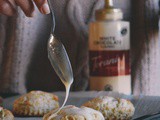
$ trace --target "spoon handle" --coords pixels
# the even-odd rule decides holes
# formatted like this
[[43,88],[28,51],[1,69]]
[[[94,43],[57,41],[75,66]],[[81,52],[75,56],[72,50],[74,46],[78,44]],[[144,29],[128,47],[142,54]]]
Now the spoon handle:
[[51,13],[52,21],[52,31],[50,32],[54,33],[56,25],[55,23],[55,19],[54,10],[52,8],[51,0],[47,0],[48,2]]

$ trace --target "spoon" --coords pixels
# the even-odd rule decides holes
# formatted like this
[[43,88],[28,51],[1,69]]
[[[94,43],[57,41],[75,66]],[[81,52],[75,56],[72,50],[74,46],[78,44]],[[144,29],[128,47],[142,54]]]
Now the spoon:
[[54,113],[54,114],[49,117],[49,119],[50,119],[61,110],[64,106],[67,100],[69,95],[70,87],[72,85],[73,81],[73,74],[71,64],[67,53],[64,46],[61,42],[60,40],[56,39],[55,35],[54,34],[55,26],[56,26],[55,22],[55,18],[53,9],[52,9],[50,0],[48,0],[48,3],[51,11],[52,21],[53,19],[52,25],[53,27],[52,28],[50,37],[48,43],[48,57],[52,66],[64,85],[65,85],[66,89],[66,96],[64,102],[60,108],[55,112],[55,110],[51,112]]

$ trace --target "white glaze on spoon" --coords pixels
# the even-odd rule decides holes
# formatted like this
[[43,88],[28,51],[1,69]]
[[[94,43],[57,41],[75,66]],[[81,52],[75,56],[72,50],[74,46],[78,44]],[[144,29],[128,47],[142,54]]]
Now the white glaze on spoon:
[[49,41],[48,42],[48,57],[52,65],[52,66],[59,77],[65,86],[66,90],[66,94],[64,102],[60,108],[59,110],[55,111],[55,110],[50,113],[54,113],[49,117],[49,120],[63,108],[66,103],[69,96],[69,94],[70,88],[73,82],[73,74],[72,69],[68,55],[63,45],[60,41],[55,38],[54,33],[55,28],[56,24],[55,23],[55,19],[54,12],[51,5],[51,1],[49,0],[47,0],[51,11],[51,14],[53,22],[52,26],[52,30]]
[[69,94],[70,88],[73,82],[73,74],[72,69],[69,58],[68,57],[67,53],[62,43],[56,39],[53,35],[54,34],[51,34],[48,44],[48,57],[52,65],[52,66],[59,77],[64,85],[65,85],[66,90],[66,94],[64,102],[60,108],[61,109],[58,109],[55,113],[55,109],[53,112],[52,110],[52,114],[49,118],[49,120],[55,116],[64,106],[66,104]]

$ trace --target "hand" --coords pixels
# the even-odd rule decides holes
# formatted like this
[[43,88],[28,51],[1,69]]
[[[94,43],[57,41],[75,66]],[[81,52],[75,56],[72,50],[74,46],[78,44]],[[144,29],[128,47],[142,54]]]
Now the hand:
[[34,2],[37,7],[38,7],[39,11],[43,14],[49,14],[50,12],[49,7],[47,1],[48,0],[0,0],[0,13],[6,15],[11,16],[15,14],[16,12],[16,6],[20,6],[21,10],[22,9],[26,16],[30,17],[34,16],[34,12],[35,10],[33,2]]

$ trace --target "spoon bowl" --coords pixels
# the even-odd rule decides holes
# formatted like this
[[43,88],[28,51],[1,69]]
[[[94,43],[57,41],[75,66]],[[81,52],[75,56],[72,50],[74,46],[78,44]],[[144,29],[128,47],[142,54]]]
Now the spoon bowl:
[[68,84],[72,84],[73,82],[73,75],[71,66],[69,58],[65,49],[65,48],[62,43],[53,36],[53,34],[51,34],[50,37],[48,44],[48,57],[52,66],[57,74],[61,80],[65,85]]

